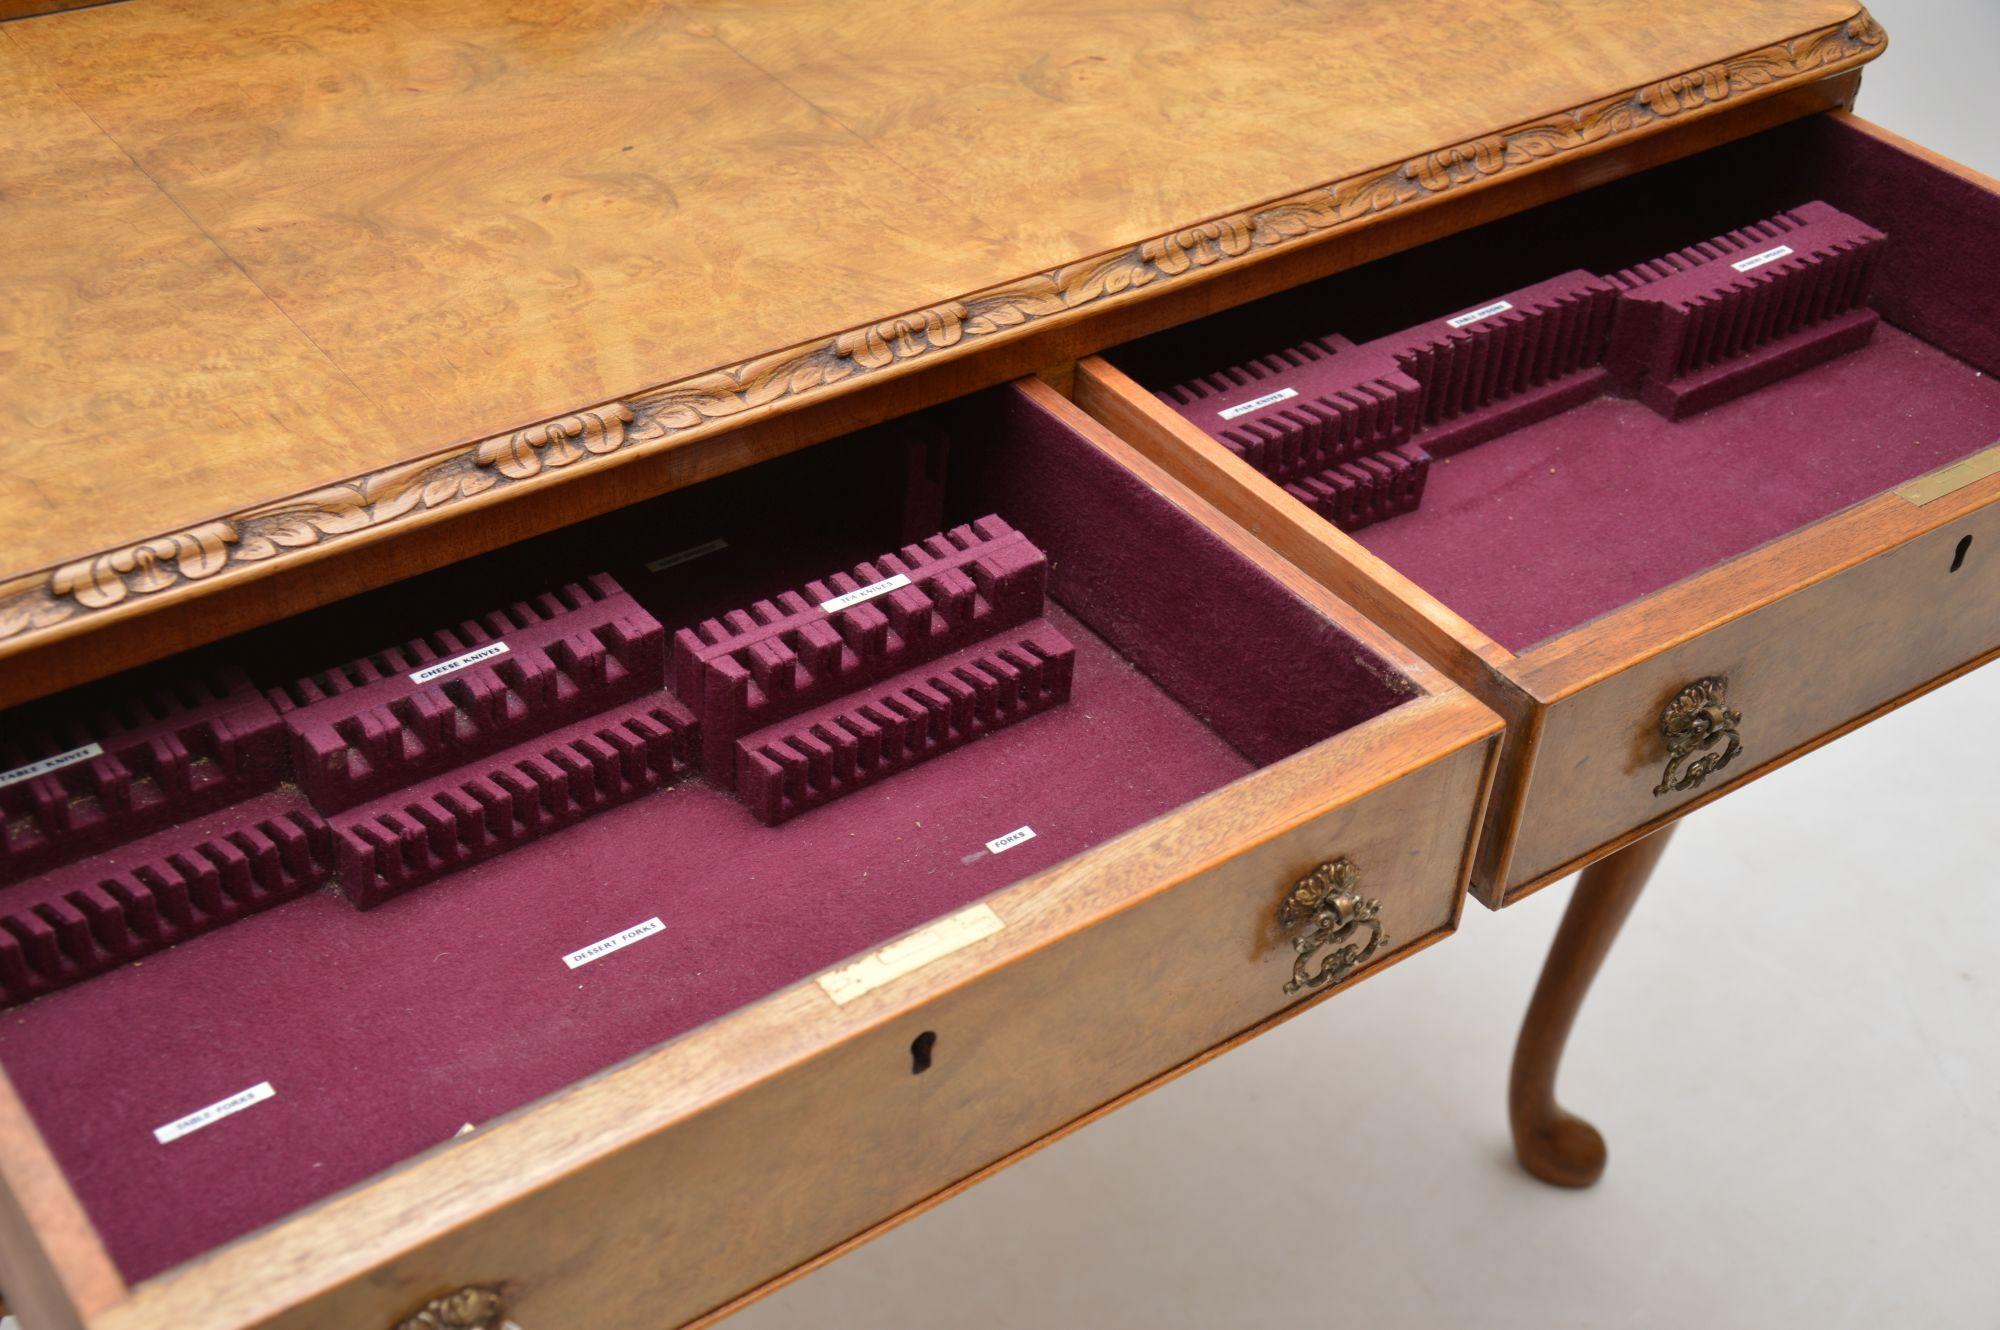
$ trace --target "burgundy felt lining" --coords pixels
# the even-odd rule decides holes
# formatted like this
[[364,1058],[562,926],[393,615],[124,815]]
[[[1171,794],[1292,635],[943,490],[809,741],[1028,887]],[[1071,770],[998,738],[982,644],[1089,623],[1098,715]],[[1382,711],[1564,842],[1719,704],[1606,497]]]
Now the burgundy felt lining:
[[[970,444],[954,460],[952,501],[963,510],[987,501],[1050,552],[1050,591],[1254,762],[1268,764],[1414,697],[1408,681],[1275,581],[1268,580],[1219,538],[1017,392],[972,403],[957,421],[958,435]],[[1078,697],[1088,698],[1079,675]]]
[[1736,366],[1749,382],[1702,385],[1702,406],[1744,385],[1757,390],[1685,421],[1667,422],[1632,400],[1596,399],[1433,464],[1419,511],[1365,529],[1356,538],[1505,646],[1517,651],[2000,440],[1992,373],[2000,373],[2000,266],[1984,260],[2000,245],[2000,197],[1831,117],[1816,116],[1120,347],[1109,358],[1152,392],[1336,332],[1361,343],[1575,269],[1611,274],[1819,199],[1883,234],[1871,303],[1886,323],[1861,350],[1862,322],[1827,326],[1835,361],[1802,370],[1814,349],[1780,342]]
[[1433,464],[1421,509],[1356,534],[1359,541],[1508,649],[1518,651],[1657,589],[2000,440],[2000,385],[1910,335],[1885,325],[1867,347],[1686,420],[1670,423],[1636,400],[1606,397]]
[[[1076,701],[773,828],[764,826],[732,795],[691,780],[362,912],[324,891],[28,1004],[0,1022],[0,1058],[126,1278],[143,1278],[450,1138],[465,1122],[481,1123],[1048,866],[1244,774],[1251,765],[1059,609],[1049,617],[1077,648]],[[151,1129],[265,1080],[277,1097],[165,1147]],[[657,915],[666,931],[571,972],[561,957]],[[984,843],[1026,824],[1037,836],[997,857]]]
[[[1051,554],[1047,628],[1073,644],[1073,698],[770,827],[729,793],[694,775],[360,911],[327,888],[12,1009],[0,1022],[0,1059],[126,1279],[141,1280],[485,1122],[1091,847],[1413,695],[1406,679],[1011,388],[880,433],[843,440],[222,645],[222,655],[257,663],[264,688],[606,567],[668,631],[995,510]],[[276,1097],[163,1146],[153,1129],[267,1080]],[[572,971],[562,957],[657,916],[665,930]],[[1035,836],[996,856],[984,844],[1026,825]],[[645,564],[718,541],[725,546],[648,571]],[[116,855],[77,864],[86,877]]]

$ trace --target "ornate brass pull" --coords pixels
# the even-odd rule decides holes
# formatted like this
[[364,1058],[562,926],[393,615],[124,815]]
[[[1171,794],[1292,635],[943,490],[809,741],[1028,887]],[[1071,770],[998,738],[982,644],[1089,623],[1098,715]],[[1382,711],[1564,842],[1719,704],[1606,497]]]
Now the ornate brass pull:
[[1737,728],[1743,720],[1740,713],[1724,704],[1728,680],[1717,676],[1702,679],[1682,689],[1667,705],[1660,718],[1659,729],[1668,746],[1669,758],[1660,782],[1652,791],[1656,797],[1697,788],[1711,774],[1723,768],[1743,750]]
[[[1356,894],[1360,871],[1346,857],[1323,863],[1296,882],[1279,907],[1278,920],[1287,931],[1309,923],[1309,929],[1292,940],[1296,953],[1293,976],[1283,987],[1287,994],[1322,988],[1342,980],[1373,957],[1386,939],[1379,917],[1380,902]],[[1314,970],[1312,959],[1326,947],[1335,947]],[[1352,941],[1363,928],[1370,934],[1364,946]]]
[[469,1286],[430,1301],[415,1313],[398,1323],[394,1330],[521,1330],[508,1319],[501,1290],[491,1287]]

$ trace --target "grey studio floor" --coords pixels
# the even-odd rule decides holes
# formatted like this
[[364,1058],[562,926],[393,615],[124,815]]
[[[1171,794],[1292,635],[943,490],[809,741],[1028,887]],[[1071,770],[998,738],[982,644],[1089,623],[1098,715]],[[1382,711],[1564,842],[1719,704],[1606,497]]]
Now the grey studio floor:
[[[2000,665],[1966,677],[1720,802],[1685,824],[1602,974],[1572,1041],[1562,1097],[1606,1132],[1612,1157],[1605,1181],[1583,1194],[1549,1190],[1515,1168],[1507,1141],[1502,1095],[1515,1028],[1573,883],[1557,885],[1499,916],[1470,906],[1459,936],[1090,1126],[743,1312],[733,1330],[1069,1327],[1746,1327],[2000,1327]],[[2000,173],[1989,66],[2000,50],[2000,3],[1879,0],[1892,48],[1868,73],[1859,109],[1890,127],[1987,172]]]

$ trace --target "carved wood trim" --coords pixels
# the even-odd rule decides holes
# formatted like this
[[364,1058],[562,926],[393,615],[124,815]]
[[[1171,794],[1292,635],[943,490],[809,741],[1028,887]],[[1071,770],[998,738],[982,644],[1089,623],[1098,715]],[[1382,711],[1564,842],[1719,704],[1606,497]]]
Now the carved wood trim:
[[90,616],[240,572],[246,574],[301,552],[545,479],[613,457],[718,432],[747,417],[792,407],[840,385],[915,362],[955,353],[1053,316],[1124,300],[1400,209],[1670,122],[1699,109],[1854,67],[1880,53],[1887,36],[1865,9],[1848,21],[1461,144],[868,325],[353,479],[0,583],[0,654],[11,654],[52,633],[73,631]]

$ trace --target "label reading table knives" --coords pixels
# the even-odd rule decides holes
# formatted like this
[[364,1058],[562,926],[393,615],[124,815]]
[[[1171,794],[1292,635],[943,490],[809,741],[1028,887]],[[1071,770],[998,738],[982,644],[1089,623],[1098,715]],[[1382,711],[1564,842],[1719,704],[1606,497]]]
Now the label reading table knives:
[[5,771],[0,771],[0,789],[91,759],[102,754],[103,750],[100,744],[94,742],[45,758]]

